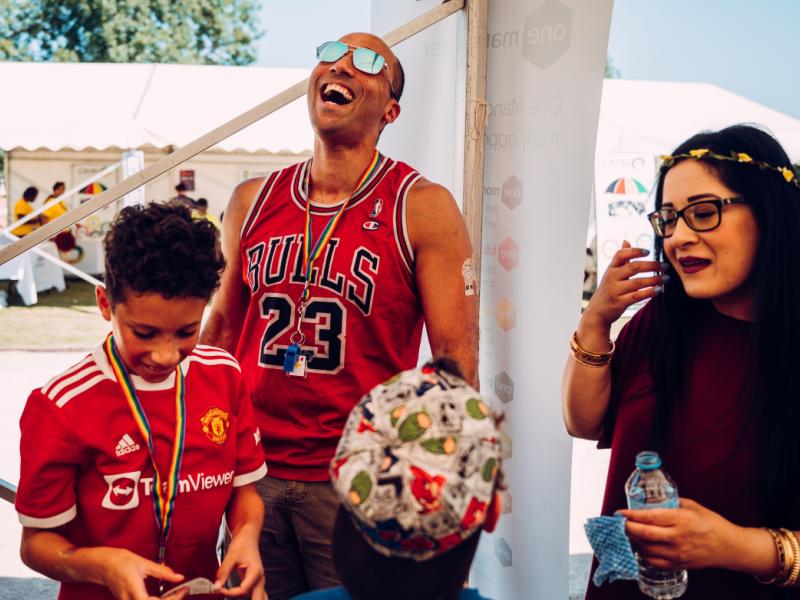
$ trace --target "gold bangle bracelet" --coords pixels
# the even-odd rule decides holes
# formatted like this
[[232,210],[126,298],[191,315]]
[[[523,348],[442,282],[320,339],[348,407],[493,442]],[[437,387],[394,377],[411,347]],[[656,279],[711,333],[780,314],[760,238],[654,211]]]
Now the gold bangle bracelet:
[[577,362],[590,367],[599,367],[606,366],[610,362],[615,350],[615,345],[613,341],[609,340],[611,348],[608,352],[600,354],[588,351],[581,347],[577,339],[577,332],[576,330],[570,340],[570,347],[571,353]]
[[594,363],[588,362],[584,360],[577,354],[571,350],[571,354],[575,361],[585,366],[593,368],[601,368],[609,365],[610,361],[599,363]]
[[791,531],[781,528],[779,532],[789,544],[792,554],[792,560],[789,564],[789,572],[785,581],[778,585],[782,587],[793,587],[797,584],[800,577],[800,545]]
[[796,563],[799,567],[798,569],[799,575],[792,586],[796,588],[800,587],[800,539],[795,531],[788,530],[788,536],[795,541],[795,547],[798,551]]
[[768,579],[763,579],[756,576],[755,579],[760,583],[765,585],[782,584],[786,579],[788,568],[785,547],[783,543],[782,536],[774,529],[764,527],[763,529],[771,535],[778,555],[778,570],[772,578]]

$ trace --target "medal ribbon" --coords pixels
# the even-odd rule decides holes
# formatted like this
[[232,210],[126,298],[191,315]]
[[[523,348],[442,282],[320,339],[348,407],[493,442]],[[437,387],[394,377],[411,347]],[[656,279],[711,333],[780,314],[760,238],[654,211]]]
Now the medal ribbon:
[[305,273],[305,284],[302,296],[303,301],[308,300],[311,274],[314,263],[321,254],[326,245],[332,236],[334,231],[351,200],[360,190],[364,184],[373,174],[377,168],[380,161],[380,154],[376,148],[371,161],[361,176],[352,193],[346,198],[337,212],[328,222],[312,250],[312,233],[310,199],[310,176],[311,168],[310,163],[307,171],[305,183],[306,191],[306,212],[305,235],[303,243],[303,265]]
[[163,561],[163,555],[170,529],[175,500],[179,487],[179,472],[183,454],[185,433],[185,418],[184,377],[179,365],[176,367],[175,400],[176,413],[175,436],[168,476],[165,486],[156,462],[149,421],[137,397],[135,389],[116,348],[112,334],[106,340],[106,348],[112,368],[125,397],[134,420],[147,445],[155,476],[153,498],[155,516],[159,531],[159,561]]

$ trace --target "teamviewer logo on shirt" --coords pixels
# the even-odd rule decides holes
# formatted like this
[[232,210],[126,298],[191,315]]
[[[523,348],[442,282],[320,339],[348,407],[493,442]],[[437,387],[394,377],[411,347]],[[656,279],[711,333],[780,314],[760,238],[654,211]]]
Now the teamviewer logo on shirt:
[[103,475],[109,487],[102,502],[102,507],[112,510],[129,510],[137,507],[139,503],[138,485],[141,471],[137,471],[111,475]]
[[120,457],[127,454],[140,450],[140,445],[133,440],[130,435],[126,433],[120,439],[117,444],[115,452],[117,457]]

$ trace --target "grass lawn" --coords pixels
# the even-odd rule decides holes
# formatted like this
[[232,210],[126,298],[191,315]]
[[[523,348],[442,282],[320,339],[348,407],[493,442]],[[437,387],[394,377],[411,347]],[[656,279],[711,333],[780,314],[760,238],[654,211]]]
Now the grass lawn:
[[[38,303],[29,307],[23,306],[15,294],[11,294],[11,304],[6,308],[0,309],[0,350],[90,350],[101,342],[110,328],[108,323],[102,319],[94,301],[94,286],[80,280],[68,279],[66,291],[60,293],[53,290],[38,293]],[[5,288],[5,284],[0,284],[0,288]]]

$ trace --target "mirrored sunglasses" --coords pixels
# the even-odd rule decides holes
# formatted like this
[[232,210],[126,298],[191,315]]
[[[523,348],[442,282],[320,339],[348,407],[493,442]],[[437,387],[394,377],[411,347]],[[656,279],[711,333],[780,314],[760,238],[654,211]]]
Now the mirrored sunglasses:
[[382,69],[386,68],[387,72],[387,77],[390,87],[392,97],[396,98],[393,86],[388,71],[388,66],[384,57],[376,51],[368,48],[352,46],[341,41],[328,41],[319,46],[316,50],[316,57],[319,62],[332,63],[337,61],[343,57],[348,51],[352,50],[352,58],[354,67],[365,74],[376,75],[380,73]]

